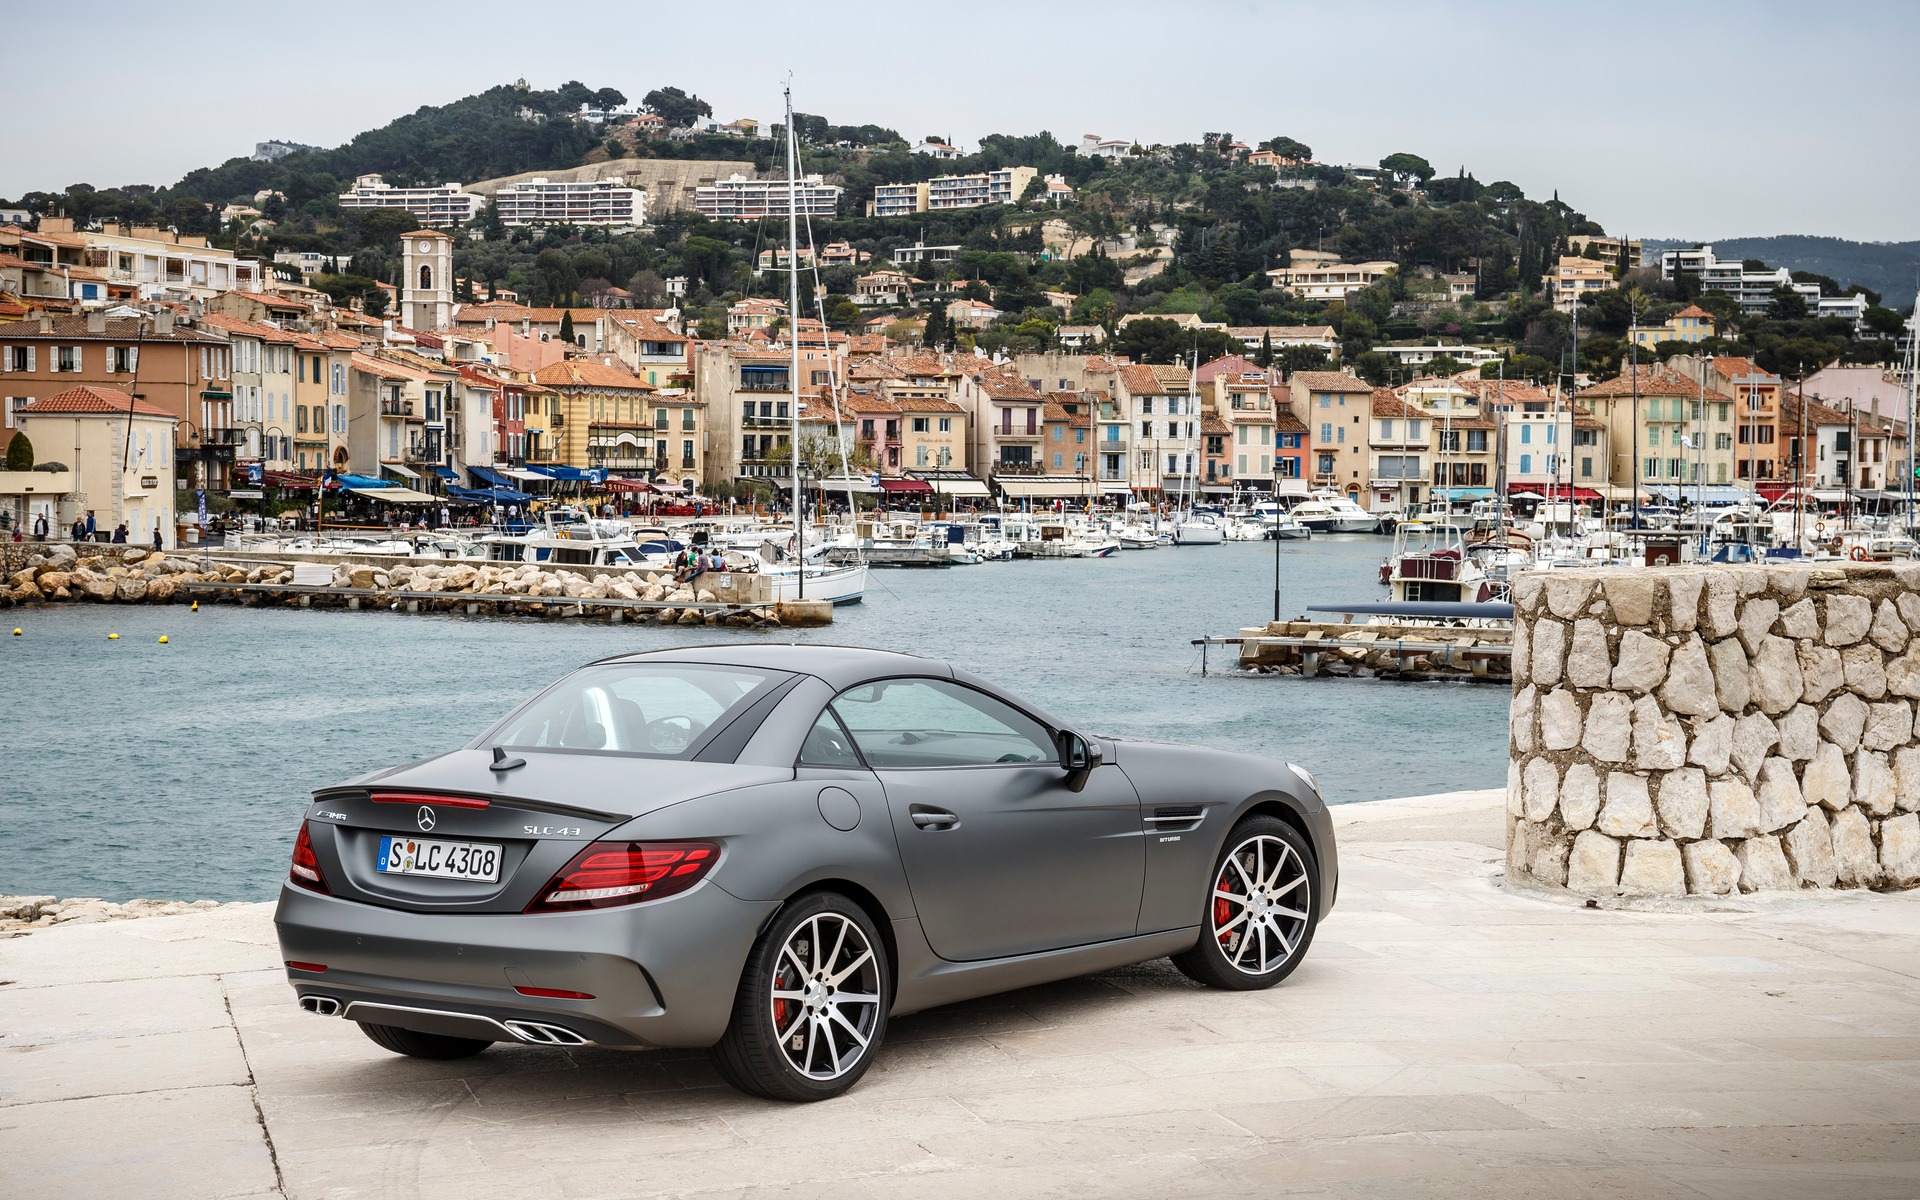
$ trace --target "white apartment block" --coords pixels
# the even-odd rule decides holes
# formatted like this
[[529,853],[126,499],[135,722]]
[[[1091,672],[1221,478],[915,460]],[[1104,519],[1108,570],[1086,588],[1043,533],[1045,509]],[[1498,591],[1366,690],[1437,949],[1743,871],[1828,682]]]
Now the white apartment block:
[[[1380,281],[1397,269],[1397,264],[1385,260],[1354,264],[1325,261],[1308,261],[1297,265],[1266,271],[1274,288],[1289,290],[1302,299],[1326,301],[1340,299]],[[1296,252],[1296,260],[1306,257]]]
[[362,210],[385,207],[406,209],[423,227],[446,227],[461,224],[473,219],[483,206],[485,200],[479,195],[461,191],[458,182],[424,187],[397,187],[387,184],[379,173],[357,176],[352,189],[337,198],[342,210]]
[[644,225],[646,202],[645,190],[627,187],[622,176],[601,180],[555,181],[542,177],[499,188],[494,197],[499,218],[506,227],[553,225],[636,227]]
[[1772,291],[1783,286],[1790,287],[1805,299],[1809,310],[1820,315],[1851,315],[1847,312],[1824,313],[1818,284],[1795,284],[1788,269],[1750,270],[1739,260],[1719,261],[1710,244],[1693,248],[1664,250],[1661,256],[1662,278],[1670,280],[1683,276],[1697,276],[1702,292],[1720,290],[1738,302],[1744,314],[1764,314],[1772,303]]
[[696,188],[695,209],[712,219],[754,220],[766,217],[786,217],[789,212],[789,197],[793,197],[792,210],[799,215],[834,216],[843,188],[824,184],[818,175],[805,176],[791,183],[783,179],[759,180],[735,174],[724,180]]
[[1014,167],[962,175],[941,176],[924,182],[876,185],[869,215],[879,217],[901,216],[930,211],[944,211],[1016,202],[1038,173],[1032,167]]

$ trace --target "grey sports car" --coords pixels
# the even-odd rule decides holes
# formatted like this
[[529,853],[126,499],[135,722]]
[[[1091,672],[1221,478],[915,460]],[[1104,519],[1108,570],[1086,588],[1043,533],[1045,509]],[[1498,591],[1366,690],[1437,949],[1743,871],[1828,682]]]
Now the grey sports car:
[[961,669],[912,655],[824,645],[686,648],[599,661],[562,678],[464,748],[316,792],[300,829],[275,919],[286,968],[303,1009],[353,1020],[381,1047],[412,1056],[456,1059],[501,1041],[563,1046],[708,1047],[723,1077],[746,1091],[795,1102],[828,1098],[851,1088],[872,1062],[890,1016],[1163,956],[1206,986],[1244,990],[1271,987],[1298,967],[1337,891],[1332,825],[1314,780],[1302,769],[1249,755],[1084,734]]

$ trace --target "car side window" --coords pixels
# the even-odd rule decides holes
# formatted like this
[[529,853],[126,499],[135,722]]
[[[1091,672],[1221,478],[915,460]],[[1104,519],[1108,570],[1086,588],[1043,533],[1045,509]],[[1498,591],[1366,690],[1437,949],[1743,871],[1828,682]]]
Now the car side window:
[[844,691],[830,706],[851,733],[857,747],[870,767],[881,769],[972,766],[1053,761],[1056,755],[1048,728],[1013,707],[970,687],[944,680],[911,678],[876,681]]
[[823,710],[806,737],[800,750],[798,766],[860,769],[863,765],[850,738],[830,708]]

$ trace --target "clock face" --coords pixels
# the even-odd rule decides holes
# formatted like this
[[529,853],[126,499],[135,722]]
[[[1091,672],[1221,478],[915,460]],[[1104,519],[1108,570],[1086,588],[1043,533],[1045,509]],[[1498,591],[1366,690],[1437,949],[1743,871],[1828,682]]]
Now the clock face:
[[422,240],[417,243],[417,250],[421,253],[430,253],[432,249],[432,241]]

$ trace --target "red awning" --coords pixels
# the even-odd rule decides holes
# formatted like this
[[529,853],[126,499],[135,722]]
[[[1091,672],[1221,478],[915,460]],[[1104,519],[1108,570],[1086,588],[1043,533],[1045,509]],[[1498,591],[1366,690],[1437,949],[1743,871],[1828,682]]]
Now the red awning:
[[1763,481],[1756,484],[1756,489],[1762,498],[1771,503],[1778,500],[1782,496],[1793,490],[1793,486],[1790,482],[1784,481],[1771,483]]
[[[1596,490],[1575,486],[1556,486],[1552,492],[1553,499],[1560,500],[1570,498],[1577,501],[1590,502],[1599,501],[1603,498]],[[1546,485],[1530,484],[1509,485],[1509,497],[1530,496],[1544,500],[1548,498],[1548,490]]]
[[620,478],[608,478],[603,485],[604,489],[611,492],[650,492],[656,490],[649,482]]
[[320,480],[312,476],[291,472],[269,470],[263,472],[262,481],[264,485],[289,490],[314,490],[320,486]]
[[933,491],[932,485],[924,480],[914,479],[881,479],[878,484],[882,491],[893,493],[929,493]]

